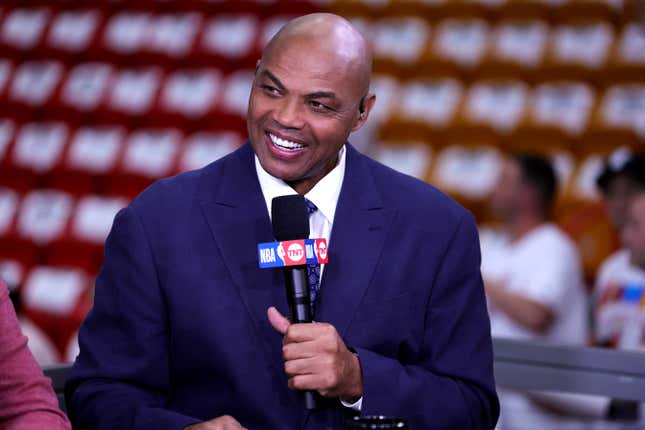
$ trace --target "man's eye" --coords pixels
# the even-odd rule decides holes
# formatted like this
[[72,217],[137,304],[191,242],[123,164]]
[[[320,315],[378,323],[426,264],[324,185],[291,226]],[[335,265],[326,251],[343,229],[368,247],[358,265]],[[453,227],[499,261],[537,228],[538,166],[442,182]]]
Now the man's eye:
[[278,89],[272,86],[268,85],[262,85],[262,89],[266,92],[273,95],[279,95],[280,93]]
[[317,101],[309,101],[310,105],[313,109],[321,111],[327,111],[331,110],[331,108]]

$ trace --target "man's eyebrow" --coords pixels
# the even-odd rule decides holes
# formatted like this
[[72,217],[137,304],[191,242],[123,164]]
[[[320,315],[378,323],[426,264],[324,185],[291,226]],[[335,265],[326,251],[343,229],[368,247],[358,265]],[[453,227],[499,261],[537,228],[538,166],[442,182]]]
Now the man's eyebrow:
[[265,69],[261,72],[261,75],[266,77],[272,81],[280,91],[285,91],[285,87],[284,86],[278,78],[269,71]]
[[311,99],[327,98],[328,99],[336,99],[336,95],[334,92],[328,91],[318,91],[316,92],[310,93],[306,95],[306,98]]

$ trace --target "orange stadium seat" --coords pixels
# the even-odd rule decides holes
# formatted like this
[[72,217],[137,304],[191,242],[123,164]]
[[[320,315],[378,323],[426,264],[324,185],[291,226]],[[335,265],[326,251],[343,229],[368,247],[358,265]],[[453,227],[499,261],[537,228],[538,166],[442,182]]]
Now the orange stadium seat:
[[600,72],[607,64],[614,40],[614,31],[612,26],[604,21],[576,21],[569,23],[564,23],[553,28],[551,35],[546,62],[540,72],[542,79],[551,80],[584,79],[598,85],[601,76]]
[[475,142],[485,142],[490,145],[501,146],[500,136],[505,136],[517,129],[527,110],[530,92],[528,87],[525,83],[515,80],[488,80],[474,82],[467,93],[456,124],[450,132],[450,139],[458,144],[470,141]]
[[440,145],[447,129],[453,124],[462,101],[463,88],[460,82],[451,78],[441,78],[435,79],[429,78],[410,81],[401,86],[391,116],[384,125],[381,132],[381,138],[386,140],[425,141]]
[[522,142],[523,148],[528,150],[533,149],[538,150],[545,145],[556,147],[574,147],[576,140],[586,128],[590,120],[595,101],[595,93],[592,88],[584,82],[570,81],[554,81],[540,84],[534,88],[525,117],[517,130],[508,137],[511,147],[514,142]]
[[537,73],[544,60],[549,32],[549,28],[546,22],[532,19],[520,20],[516,19],[503,21],[494,28],[490,50],[482,65],[481,77],[498,79],[502,78],[521,79],[531,83],[535,82]]
[[585,152],[599,151],[605,153],[619,146],[627,146],[635,150],[645,144],[645,82],[638,84],[628,84],[611,86],[603,94],[600,102],[597,106],[591,123],[582,139]]
[[430,70],[437,69],[441,72],[459,76],[465,80],[472,80],[476,74],[488,51],[491,40],[490,26],[485,20],[476,18],[470,19],[456,19],[448,18],[436,24],[432,43],[425,52],[421,65]]
[[610,62],[605,73],[604,80],[608,82],[645,82],[645,30],[644,26],[637,23],[629,23],[623,27],[622,31],[619,35],[610,58]]
[[418,62],[426,46],[429,42],[431,32],[430,27],[422,18],[411,17],[391,18],[372,21],[370,28],[370,35],[373,47],[375,63],[374,70],[378,73],[388,73],[400,76],[410,75]]

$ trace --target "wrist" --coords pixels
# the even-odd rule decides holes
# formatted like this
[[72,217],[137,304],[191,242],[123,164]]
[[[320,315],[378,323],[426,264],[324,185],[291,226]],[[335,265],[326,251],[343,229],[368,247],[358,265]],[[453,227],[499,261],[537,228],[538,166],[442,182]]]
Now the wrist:
[[358,355],[350,351],[349,368],[349,382],[347,387],[344,392],[340,397],[341,400],[346,403],[356,403],[363,395],[362,371]]

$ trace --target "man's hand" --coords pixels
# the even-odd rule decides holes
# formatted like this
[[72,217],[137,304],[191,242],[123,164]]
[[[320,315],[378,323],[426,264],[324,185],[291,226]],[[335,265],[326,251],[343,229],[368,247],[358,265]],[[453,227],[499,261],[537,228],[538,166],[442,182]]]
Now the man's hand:
[[276,308],[272,307],[268,309],[268,318],[274,329],[283,335],[283,356],[285,363],[285,371],[289,377],[288,382],[289,388],[299,390],[311,390],[318,391],[323,397],[340,397],[343,401],[353,403],[363,396],[362,374],[359,360],[346,346],[333,326],[325,323],[291,324]]
[[248,430],[244,427],[242,427],[240,423],[231,416],[226,415],[208,421],[196,424],[191,425],[184,428],[183,430]]

